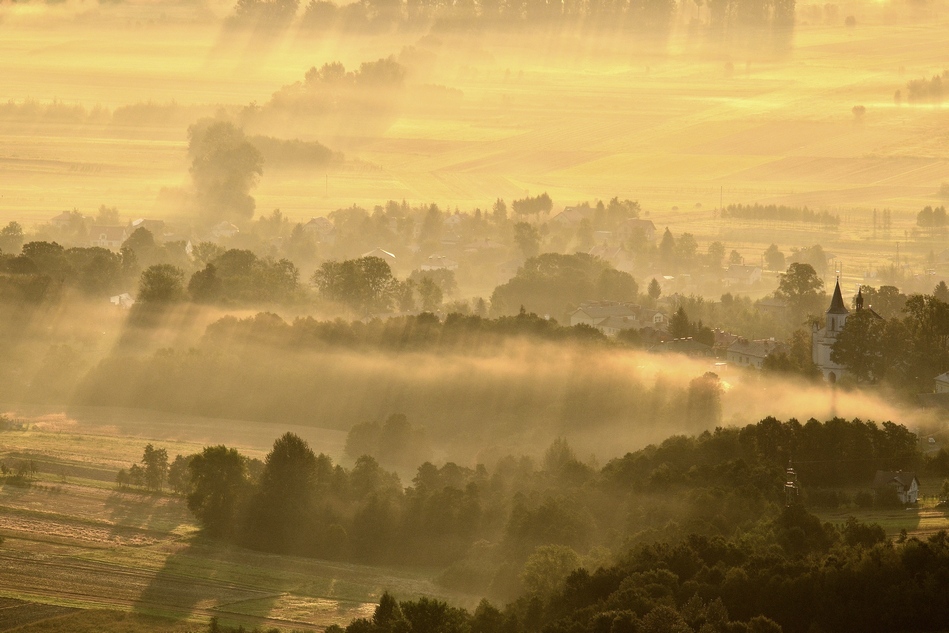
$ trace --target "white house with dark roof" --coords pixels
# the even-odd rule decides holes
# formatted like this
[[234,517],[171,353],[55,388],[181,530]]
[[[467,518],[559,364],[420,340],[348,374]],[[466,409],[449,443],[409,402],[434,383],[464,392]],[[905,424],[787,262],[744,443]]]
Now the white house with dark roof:
[[909,472],[897,471],[893,472],[887,471],[877,471],[873,483],[873,487],[878,493],[890,490],[894,491],[901,503],[906,504],[913,504],[917,502],[919,490],[919,481],[914,472]]

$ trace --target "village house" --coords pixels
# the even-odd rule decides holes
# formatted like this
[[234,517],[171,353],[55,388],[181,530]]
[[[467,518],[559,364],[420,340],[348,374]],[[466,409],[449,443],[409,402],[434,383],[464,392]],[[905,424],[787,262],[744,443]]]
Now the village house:
[[594,327],[608,337],[616,337],[619,333],[629,330],[637,330],[641,329],[642,325],[635,317],[623,316],[609,316]]
[[786,346],[782,342],[777,342],[773,339],[750,340],[741,338],[727,346],[726,361],[733,365],[761,369],[766,357],[773,353],[786,350]]
[[73,212],[65,211],[49,219],[49,221],[52,226],[58,229],[65,229],[70,227],[77,218],[77,214]]
[[562,212],[552,217],[548,222],[553,226],[559,228],[577,228],[584,219],[592,219],[593,213],[593,209],[589,207],[565,207]]
[[165,226],[165,222],[161,220],[155,220],[143,218],[139,218],[130,222],[130,223],[127,229],[129,235],[139,228],[143,228],[149,231],[155,239],[160,241],[164,238]]
[[135,302],[134,298],[127,292],[116,295],[110,297],[110,303],[118,307],[125,308],[130,308]]
[[762,271],[760,267],[748,265],[730,265],[723,275],[723,284],[725,287],[738,286],[750,286],[760,281],[762,277]]
[[909,472],[897,471],[893,472],[887,471],[877,471],[873,483],[873,489],[879,494],[886,494],[892,491],[902,504],[914,504],[918,501],[919,481],[914,472]]
[[631,318],[636,318],[639,311],[638,307],[633,304],[611,301],[589,301],[580,304],[578,308],[569,315],[571,326],[583,324],[595,327],[610,317]]
[[590,255],[612,263],[625,259],[625,253],[621,247],[598,243],[589,250],[588,253]]
[[330,220],[324,217],[312,217],[302,228],[305,233],[315,236],[320,243],[331,245],[334,244],[336,237],[336,231],[335,227]]
[[109,226],[93,225],[88,229],[89,245],[92,247],[99,247],[111,250],[119,250],[129,235],[129,233],[126,227],[118,226]]
[[944,372],[946,373],[941,374],[934,379],[935,389],[935,393],[949,393],[949,372]]
[[370,257],[376,257],[384,260],[391,266],[395,264],[396,256],[391,252],[378,248],[376,248],[371,251],[365,253],[361,255],[361,258]]
[[232,237],[240,233],[240,229],[235,225],[226,221],[222,221],[213,227],[210,232],[210,237],[213,242],[221,239]]

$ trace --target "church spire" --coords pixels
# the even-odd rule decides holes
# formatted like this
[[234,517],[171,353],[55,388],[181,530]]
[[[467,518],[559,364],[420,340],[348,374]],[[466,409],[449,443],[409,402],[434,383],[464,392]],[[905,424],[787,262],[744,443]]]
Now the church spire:
[[826,314],[849,314],[849,310],[845,306],[843,301],[839,283],[839,279],[838,278],[835,288],[831,304]]
[[864,305],[864,299],[862,295],[862,287],[858,289],[858,293],[855,299],[855,305],[858,312],[862,310]]

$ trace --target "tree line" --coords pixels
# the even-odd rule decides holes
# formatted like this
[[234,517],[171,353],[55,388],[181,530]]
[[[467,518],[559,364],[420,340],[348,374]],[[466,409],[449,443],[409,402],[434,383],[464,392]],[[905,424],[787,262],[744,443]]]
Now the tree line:
[[[550,568],[601,559],[602,547],[613,552],[655,541],[656,533],[668,538],[729,539],[775,515],[784,498],[784,469],[791,457],[800,474],[806,505],[811,492],[836,487],[870,487],[875,469],[944,468],[946,459],[927,462],[921,456],[915,436],[900,425],[834,419],[825,423],[767,420],[740,428],[721,428],[695,436],[675,436],[597,467],[579,460],[564,439],[552,442],[539,464],[526,457],[503,457],[492,469],[426,462],[417,468],[409,485],[404,487],[399,476],[370,455],[361,455],[349,469],[314,451],[301,438],[289,433],[278,439],[262,464],[224,446],[208,446],[199,454],[181,458],[189,473],[182,490],[194,515],[208,534],[262,550],[362,562],[448,565],[439,582],[448,587],[508,599],[529,588],[541,588]],[[806,537],[793,530],[785,536],[787,548],[797,554],[807,551],[811,537],[830,547],[837,537],[825,530]],[[412,456],[413,430],[395,415],[386,424],[388,434]],[[346,447],[358,453],[367,429],[354,427]]]
[[752,204],[748,205],[732,204],[722,210],[722,217],[752,220],[762,220],[819,224],[824,227],[835,228],[839,226],[840,220],[839,215],[832,214],[827,211],[814,211],[804,207],[792,207],[784,205],[773,205]]

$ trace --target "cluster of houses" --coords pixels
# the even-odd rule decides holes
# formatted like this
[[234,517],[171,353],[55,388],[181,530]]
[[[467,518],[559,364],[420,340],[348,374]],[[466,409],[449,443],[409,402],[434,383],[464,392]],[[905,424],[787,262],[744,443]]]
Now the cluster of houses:
[[[136,219],[123,226],[90,225],[87,230],[89,246],[105,248],[111,250],[118,250],[127,239],[139,228],[145,228],[162,241],[172,241],[179,240],[191,242],[187,237],[168,231],[164,222],[159,220]],[[200,241],[209,241],[217,243],[223,239],[231,238],[241,232],[236,225],[226,221],[222,221],[210,228]]]
[[677,339],[668,335],[668,317],[664,311],[653,308],[647,308],[632,303],[605,301],[586,301],[569,314],[569,325],[585,324],[612,338],[619,336],[622,332],[634,330],[639,334],[639,338],[650,350],[658,352],[672,352],[694,357],[711,357],[724,358],[729,365],[761,369],[765,358],[773,353],[787,350],[785,344],[774,339],[750,340],[718,330],[714,331],[715,339],[713,346],[689,338]]

